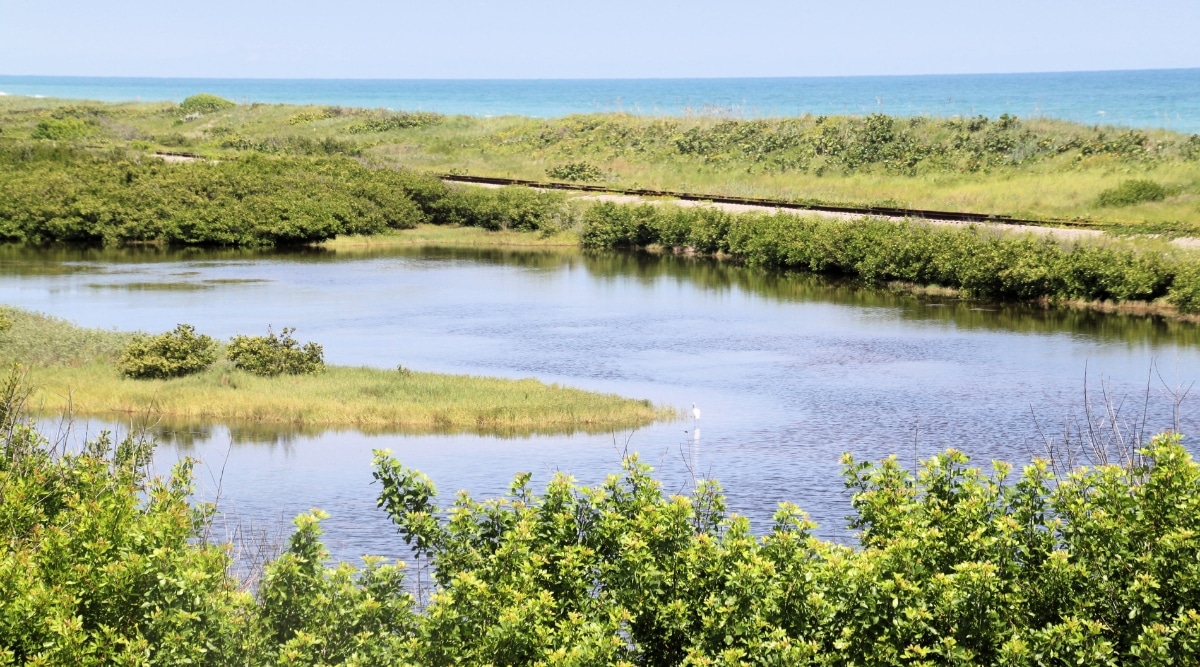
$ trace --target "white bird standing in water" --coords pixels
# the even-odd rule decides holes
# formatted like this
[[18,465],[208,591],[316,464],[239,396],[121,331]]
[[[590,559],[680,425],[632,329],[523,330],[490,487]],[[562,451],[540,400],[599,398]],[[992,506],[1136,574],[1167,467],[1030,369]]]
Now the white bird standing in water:
[[694,402],[692,408],[692,415],[694,419],[698,421],[701,417],[701,412]]

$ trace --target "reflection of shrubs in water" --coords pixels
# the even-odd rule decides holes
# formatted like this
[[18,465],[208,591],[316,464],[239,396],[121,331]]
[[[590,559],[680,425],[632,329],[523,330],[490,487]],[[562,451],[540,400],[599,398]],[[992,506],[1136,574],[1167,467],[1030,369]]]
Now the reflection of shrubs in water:
[[291,335],[295,328],[284,328],[277,336],[270,328],[266,336],[234,336],[229,344],[226,354],[235,367],[262,376],[313,374],[324,370],[323,349],[321,345],[311,342],[301,346]]
[[155,379],[180,377],[201,371],[216,360],[216,343],[210,336],[196,334],[193,326],[180,323],[174,331],[154,336],[136,335],[120,356],[117,363],[122,374],[128,377],[142,379]]
[[1165,199],[1168,193],[1165,187],[1153,181],[1140,179],[1123,181],[1116,187],[1102,191],[1097,199],[1097,205],[1101,207],[1123,207],[1145,202],[1158,201]]

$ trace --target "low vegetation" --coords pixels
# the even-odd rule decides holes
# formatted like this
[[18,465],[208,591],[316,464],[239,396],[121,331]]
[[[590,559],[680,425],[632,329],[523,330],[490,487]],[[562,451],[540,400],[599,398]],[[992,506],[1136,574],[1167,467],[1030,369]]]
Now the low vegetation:
[[269,329],[267,336],[254,336],[236,335],[230,341],[226,350],[226,354],[233,367],[256,375],[270,377],[281,375],[306,375],[318,373],[325,369],[322,345],[310,341],[302,346],[291,335],[296,329],[284,327],[278,335]]
[[604,174],[601,169],[587,162],[570,162],[547,169],[546,174],[552,179],[571,182],[587,182],[600,181],[604,179]]
[[181,323],[174,331],[152,336],[137,334],[117,359],[117,368],[125,377],[145,379],[162,379],[180,377],[196,373],[210,366],[216,359],[216,341],[207,335],[196,335],[194,327]]
[[[127,333],[80,328],[60,320],[10,308],[0,310],[12,325],[0,333],[0,362],[26,364],[33,389],[28,406],[35,414],[113,417],[129,415],[237,423],[289,425],[296,427],[357,427],[373,431],[479,432],[505,434],[599,431],[634,428],[659,419],[676,418],[676,411],[643,401],[546,384],[530,378],[521,380],[327,365],[321,373],[268,376],[245,370],[220,357],[202,369],[180,377],[135,380],[117,371],[116,362],[138,337]],[[314,370],[312,351],[292,346],[299,369]],[[274,351],[266,352],[261,368],[276,371]],[[176,335],[171,332],[157,337],[141,337],[143,341]],[[276,336],[276,343],[286,348],[284,337]]]
[[1161,185],[1153,181],[1145,180],[1128,180],[1121,183],[1116,187],[1101,192],[1097,199],[1097,205],[1104,207],[1119,207],[1130,206],[1146,202],[1163,201],[1168,195],[1168,190]]
[[214,529],[215,506],[192,502],[194,462],[183,460],[166,478],[147,475],[151,446],[131,438],[117,444],[103,436],[75,452],[58,449],[19,420],[20,379],[13,375],[0,388],[0,541],[0,659],[8,664],[577,665],[1172,665],[1200,662],[1200,469],[1174,435],[1159,436],[1126,466],[1104,465],[1057,474],[1041,459],[1018,472],[998,461],[987,474],[952,449],[908,471],[893,458],[874,465],[843,458],[858,547],[833,544],[812,536],[814,526],[796,506],[782,502],[771,526],[756,534],[746,519],[727,512],[719,484],[702,479],[690,495],[669,495],[635,457],[598,487],[584,487],[560,473],[538,494],[528,473],[518,474],[507,497],[481,501],[460,493],[451,506],[439,506],[433,481],[379,451],[373,464],[380,502],[419,564],[431,566],[432,585],[417,584],[402,563],[326,564],[318,509],[300,516],[283,554],[263,564],[261,579],[235,579],[232,547]]
[[1192,253],[1113,243],[1081,242],[1066,243],[1052,237],[998,233],[978,228],[962,228],[871,219],[849,221],[789,214],[731,214],[711,208],[676,208],[650,205],[630,206],[602,202],[586,211],[581,238],[584,246],[599,248],[661,246],[689,248],[697,252],[729,255],[751,264],[857,276],[873,282],[901,281],[921,285],[937,285],[961,289],[975,296],[999,300],[1027,300],[1045,299],[1122,302],[1163,300],[1183,313],[1200,311],[1197,257]]
[[225,99],[218,96],[206,93],[199,93],[186,98],[179,104],[179,111],[184,114],[208,114],[226,110],[236,106],[234,102]]
[[178,245],[271,247],[313,243],[348,234],[377,234],[427,223],[481,227],[487,229],[555,232],[570,220],[562,195],[517,188],[494,190],[449,187],[435,178],[389,169],[370,169],[348,159],[248,156],[242,159],[167,165],[156,159],[140,159],[119,155],[96,155],[77,149],[27,144],[0,145],[0,241],[34,244],[67,243],[90,245],[115,245],[149,242]]

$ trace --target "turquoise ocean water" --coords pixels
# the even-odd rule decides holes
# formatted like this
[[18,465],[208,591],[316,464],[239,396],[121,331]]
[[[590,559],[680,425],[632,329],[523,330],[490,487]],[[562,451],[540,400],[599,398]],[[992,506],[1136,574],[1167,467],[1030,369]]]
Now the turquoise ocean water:
[[548,118],[577,113],[620,111],[656,115],[715,114],[748,117],[811,114],[863,114],[879,112],[902,116],[928,115],[938,117],[1012,114],[1023,117],[1050,117],[1087,123],[1200,132],[1200,69],[1051,73],[864,77],[692,79],[536,80],[195,79],[0,76],[0,91],[7,94],[114,101],[131,100],[178,100],[198,92],[209,92],[241,102],[294,103],[431,111],[482,116],[514,114]]

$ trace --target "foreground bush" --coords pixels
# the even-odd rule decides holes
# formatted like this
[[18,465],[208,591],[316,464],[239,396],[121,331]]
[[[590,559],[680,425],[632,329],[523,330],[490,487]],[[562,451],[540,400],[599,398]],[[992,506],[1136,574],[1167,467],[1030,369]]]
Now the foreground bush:
[[64,453],[15,419],[20,384],[10,378],[0,393],[0,664],[387,665],[1191,665],[1200,663],[1200,468],[1174,435],[1158,436],[1133,465],[1085,468],[1057,478],[1042,460],[1017,473],[999,461],[987,475],[953,449],[926,461],[915,475],[892,458],[876,465],[843,459],[859,547],[820,541],[800,509],[783,502],[768,530],[755,535],[746,519],[728,513],[717,483],[702,481],[691,496],[667,495],[636,457],[598,487],[582,487],[563,474],[539,494],[530,489],[530,474],[518,475],[507,497],[481,502],[461,493],[451,507],[439,507],[431,480],[378,451],[374,463],[380,503],[421,562],[432,566],[433,585],[417,606],[402,569],[370,558],[364,567],[326,567],[317,511],[300,516],[286,549],[254,583],[234,579],[229,547],[213,544],[213,506],[190,504],[192,463],[184,460],[165,480],[146,476],[150,448],[130,439],[116,445],[103,436],[77,452]]
[[962,229],[870,219],[847,221],[783,214],[731,214],[712,209],[684,209],[648,205],[625,206],[601,202],[585,214],[581,241],[588,247],[689,246],[702,253],[726,253],[753,265],[857,276],[873,282],[895,281],[960,288],[975,296],[1003,300],[1065,299],[1072,300],[1151,301],[1165,297],[1182,312],[1200,312],[1200,279],[1190,258],[1083,243],[1064,245],[1052,238],[997,234],[974,228]]
[[216,358],[216,342],[207,335],[196,335],[194,327],[186,324],[179,324],[174,331],[152,336],[137,334],[116,361],[118,368],[124,376],[141,379],[157,379],[179,377],[199,372],[214,362]]
[[229,545],[216,544],[212,534],[213,505],[192,504],[192,461],[181,461],[166,479],[146,476],[151,447],[132,438],[115,444],[105,435],[76,452],[64,453],[14,417],[21,398],[19,384],[11,377],[0,390],[0,589],[0,665],[152,665],[385,664],[406,654],[405,639],[412,635],[411,598],[401,589],[402,569],[374,562],[359,570],[346,566],[327,570],[315,516],[300,517],[285,554],[266,566],[255,596],[249,592],[251,583],[233,579]]
[[323,347],[311,341],[302,346],[291,336],[295,328],[284,328],[278,335],[269,329],[267,336],[251,336],[237,335],[231,339],[226,351],[227,356],[235,367],[262,376],[315,374],[324,370]]

